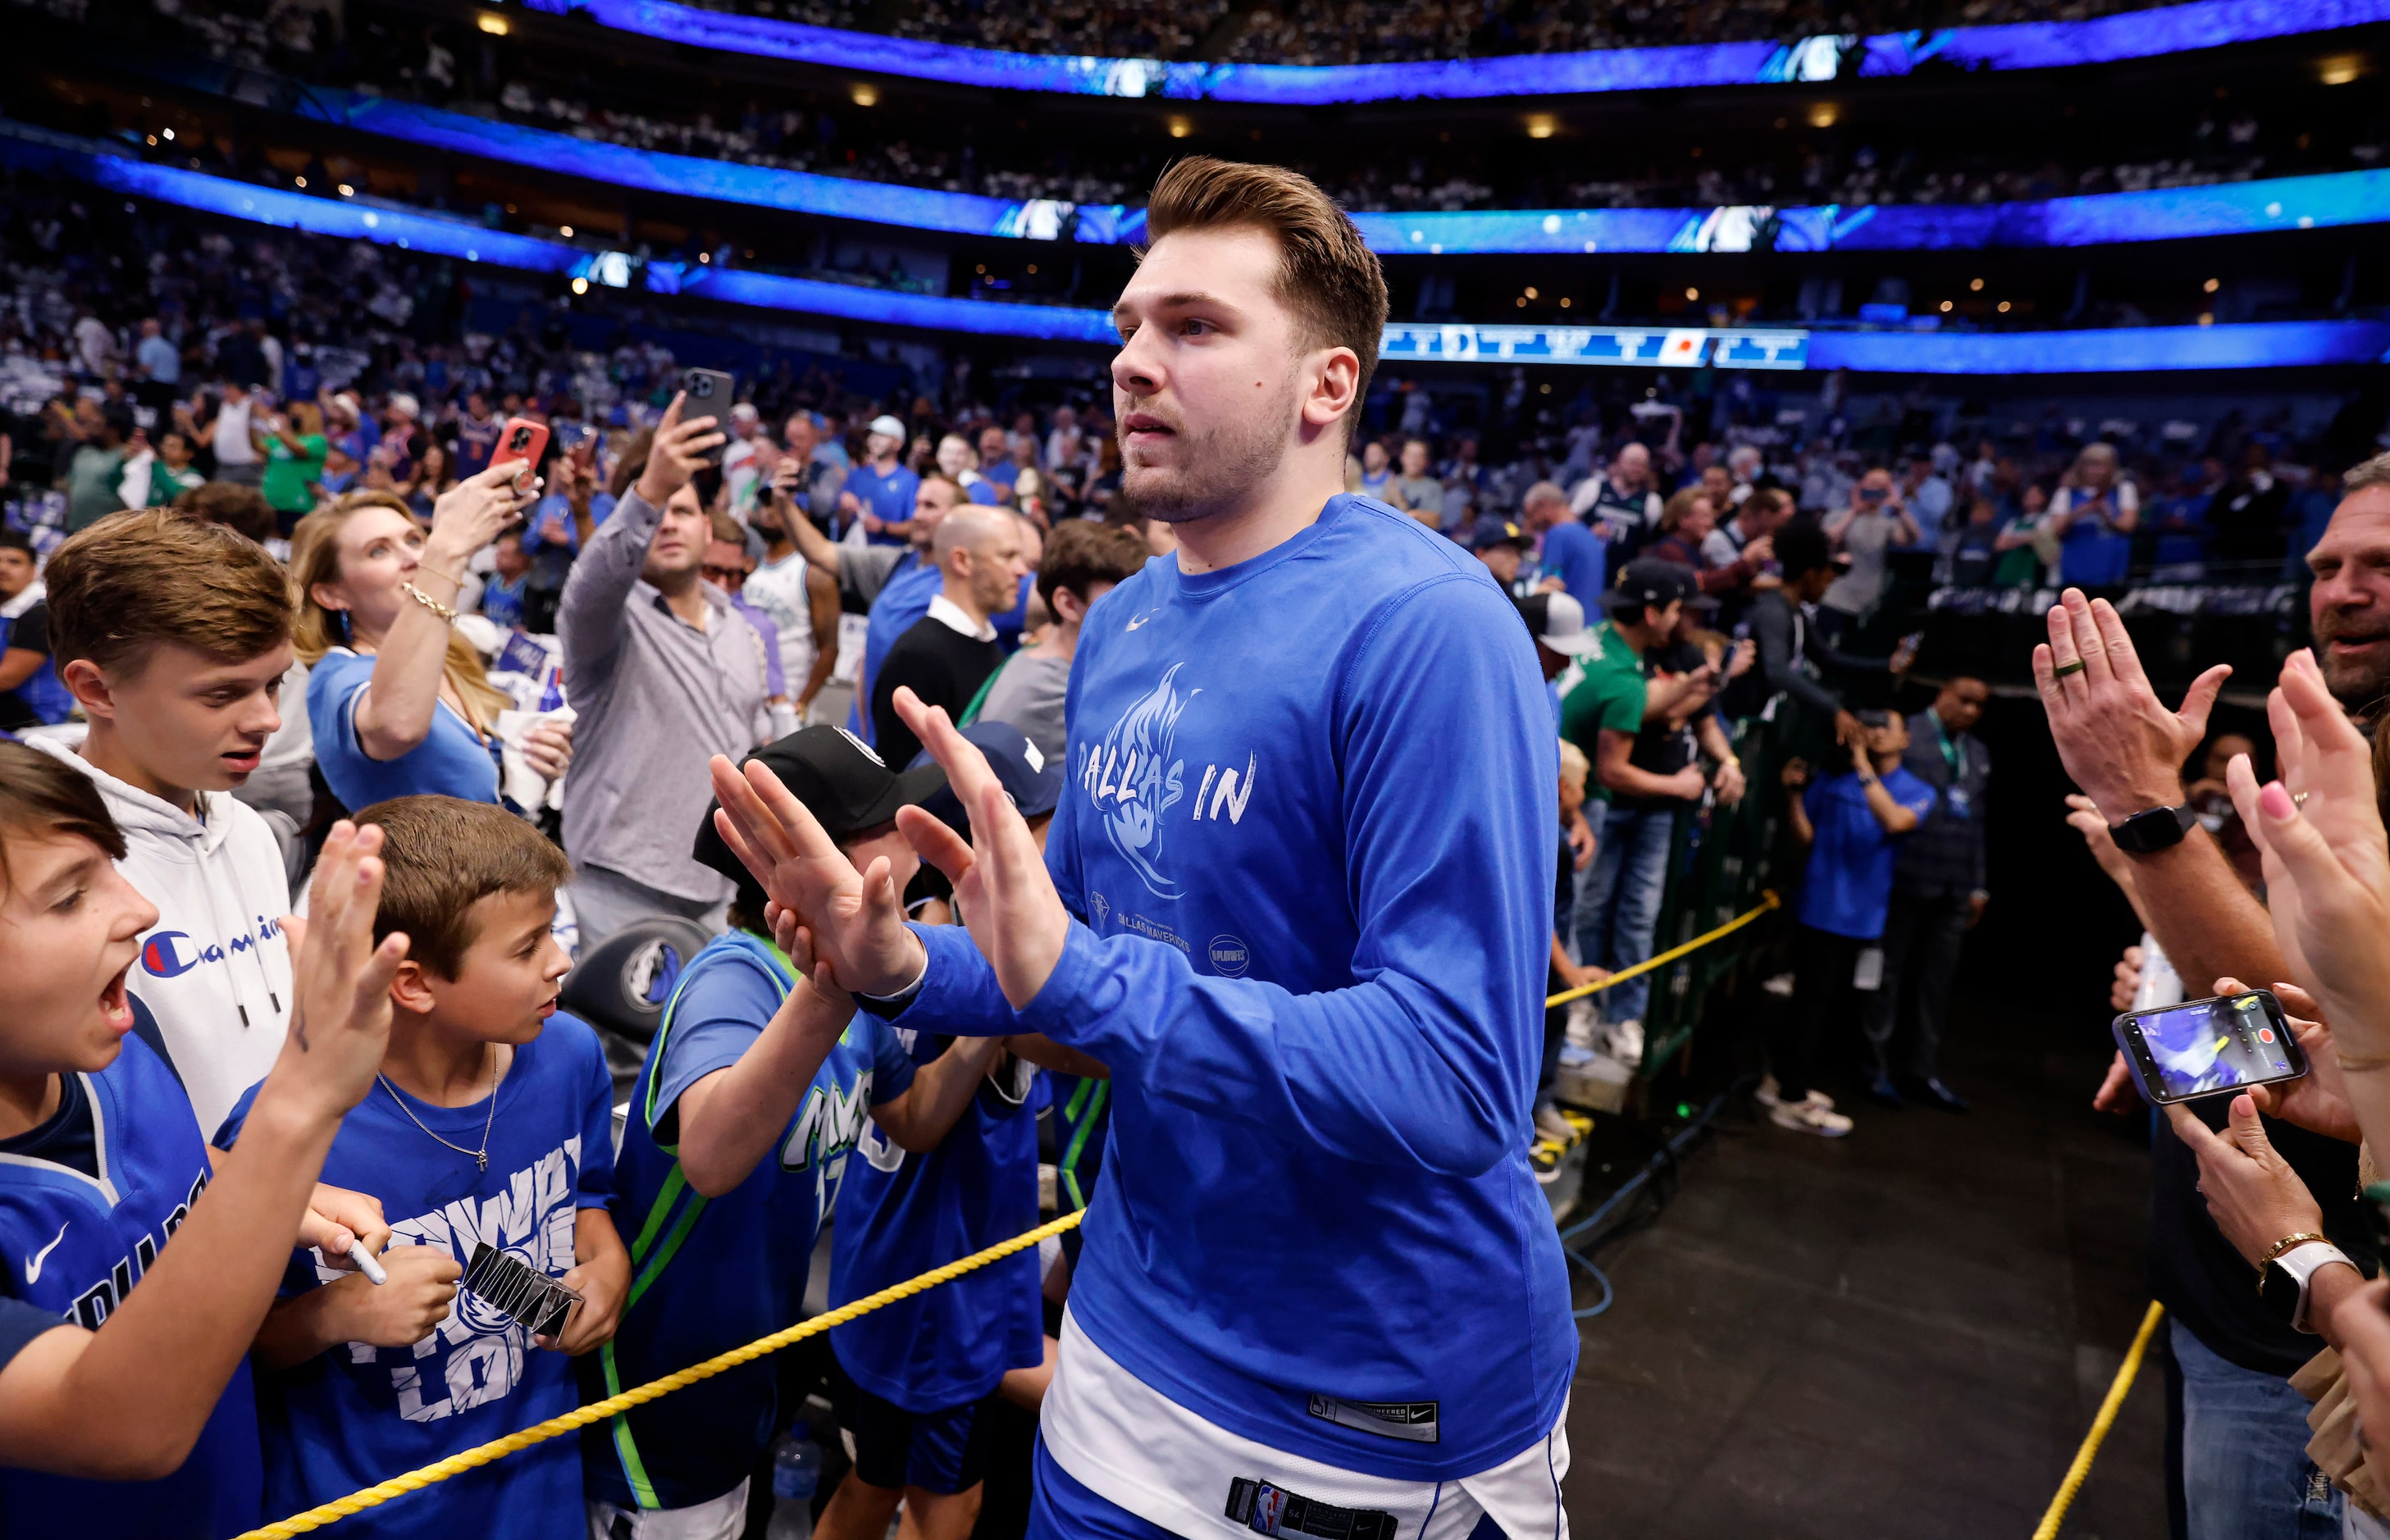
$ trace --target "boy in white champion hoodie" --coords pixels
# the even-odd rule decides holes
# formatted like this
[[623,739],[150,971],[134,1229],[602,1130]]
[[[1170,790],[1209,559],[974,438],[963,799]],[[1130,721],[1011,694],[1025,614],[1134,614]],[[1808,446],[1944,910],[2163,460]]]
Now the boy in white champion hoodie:
[[279,921],[291,904],[278,841],[259,814],[229,795],[257,766],[263,744],[280,723],[276,696],[291,661],[292,604],[283,570],[259,545],[230,530],[158,508],[112,514],[68,540],[47,565],[53,652],[59,673],[91,725],[79,751],[52,741],[34,743],[91,776],[127,842],[118,868],[159,910],[159,921],[145,934],[127,985],[152,1013],[204,1134],[212,1136],[241,1094],[272,1068],[284,1037],[292,994],[290,957]]

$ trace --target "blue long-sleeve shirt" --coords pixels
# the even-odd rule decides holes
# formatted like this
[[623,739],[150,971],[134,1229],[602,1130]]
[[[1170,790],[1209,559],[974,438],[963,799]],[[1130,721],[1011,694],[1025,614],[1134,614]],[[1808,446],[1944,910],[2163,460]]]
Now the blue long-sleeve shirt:
[[[1317,524],[1250,562],[1192,578],[1159,560],[1099,601],[1082,633],[1068,697],[1068,781],[1049,840],[1048,866],[1076,922],[1050,981],[1016,1016],[965,931],[924,928],[931,966],[898,1024],[956,1033],[1042,1031],[1109,1064],[1116,1105],[1071,1308],[1096,1345],[1145,1383],[1216,1425],[1280,1449],[1369,1474],[1431,1481],[1476,1474],[1544,1437],[1560,1413],[1575,1356],[1562,1254],[1525,1157],[1541,1037],[1557,828],[1556,744],[1533,650],[1510,601],[1469,554],[1383,504],[1351,495],[1330,499]],[[1342,1426],[1329,1400],[1433,1405],[1434,1443]]]

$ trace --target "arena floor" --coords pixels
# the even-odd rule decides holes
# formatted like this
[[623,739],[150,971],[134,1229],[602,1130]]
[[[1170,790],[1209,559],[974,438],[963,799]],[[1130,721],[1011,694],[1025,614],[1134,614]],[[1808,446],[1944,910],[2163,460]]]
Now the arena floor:
[[[1950,1079],[1976,1102],[1971,1115],[1875,1110],[1848,1085],[1828,1083],[1859,1123],[1847,1141],[1818,1141],[1729,1113],[1688,1162],[1679,1194],[1655,1223],[1597,1253],[1618,1290],[1613,1308],[1587,1323],[1570,1418],[1574,1464],[1565,1490],[1576,1537],[2017,1537],[2032,1533],[2100,1403],[2144,1309],[2145,1156],[2131,1129],[2088,1108],[2107,1054],[2076,1021],[2065,1030],[2082,1047],[2047,1052],[2057,1027],[1979,1008],[1957,1023]],[[2150,1361],[2062,1533],[2127,1540],[2164,1536],[2162,1374]]]

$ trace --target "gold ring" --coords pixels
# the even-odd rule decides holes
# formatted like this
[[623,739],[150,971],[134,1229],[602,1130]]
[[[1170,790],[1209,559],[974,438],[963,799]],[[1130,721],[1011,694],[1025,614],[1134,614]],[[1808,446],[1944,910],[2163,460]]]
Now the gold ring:
[[2306,791],[2301,791],[2293,794],[2292,800],[2295,810],[2302,810],[2308,800],[2309,793]]
[[2079,659],[2059,666],[2054,669],[2054,677],[2062,678],[2071,674],[2084,672],[2088,666],[2084,661]]

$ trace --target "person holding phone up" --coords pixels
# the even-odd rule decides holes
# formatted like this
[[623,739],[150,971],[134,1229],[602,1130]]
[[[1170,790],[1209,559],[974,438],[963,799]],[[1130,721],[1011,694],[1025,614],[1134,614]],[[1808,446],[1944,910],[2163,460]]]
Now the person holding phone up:
[[1881,598],[1888,582],[1887,551],[1918,543],[1921,533],[1889,469],[1879,464],[1870,468],[1853,488],[1850,507],[1823,520],[1822,530],[1839,551],[1849,556],[1851,566],[1827,589],[1823,605],[1852,616],[1864,616]]

